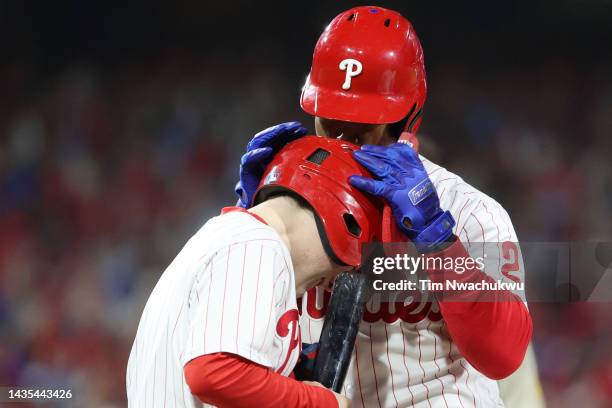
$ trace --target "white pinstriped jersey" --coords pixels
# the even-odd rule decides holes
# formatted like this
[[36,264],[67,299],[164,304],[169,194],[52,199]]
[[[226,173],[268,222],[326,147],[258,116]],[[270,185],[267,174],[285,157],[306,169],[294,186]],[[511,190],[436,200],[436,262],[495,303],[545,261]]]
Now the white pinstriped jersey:
[[[463,358],[450,336],[435,299],[427,299],[424,293],[419,300],[416,296],[389,302],[380,302],[380,295],[375,294],[366,306],[343,393],[352,399],[354,407],[467,407],[503,407],[496,382],[482,375]],[[439,195],[442,209],[449,210],[456,221],[455,232],[472,257],[482,256],[483,245],[478,243],[508,243],[508,248],[497,244],[498,257],[488,247],[484,271],[493,278],[505,281],[519,279],[524,282],[522,259],[514,230],[507,212],[494,200],[468,184],[459,177],[421,156],[424,165]],[[300,320],[304,343],[318,342],[329,295],[320,287],[309,291],[302,299],[302,313]]]
[[190,391],[184,379],[183,368],[186,363],[199,356],[219,352],[233,353],[287,376],[293,371],[301,347],[293,268],[288,250],[275,230],[246,213],[234,211],[212,218],[191,238],[160,278],[145,306],[130,355],[126,376],[129,407],[204,407]]

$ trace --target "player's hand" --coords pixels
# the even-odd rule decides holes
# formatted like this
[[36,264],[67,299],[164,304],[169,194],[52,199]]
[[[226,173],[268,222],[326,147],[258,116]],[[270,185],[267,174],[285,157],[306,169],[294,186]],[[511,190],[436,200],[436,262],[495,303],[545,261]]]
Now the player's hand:
[[[335,392],[330,390],[334,395],[335,396],[338,403],[339,408],[350,408],[351,406],[351,400],[346,397],[346,396],[336,393]],[[317,382],[309,381],[304,381],[304,384],[306,384],[323,388],[325,388],[323,385]]]
[[446,241],[451,237],[454,220],[448,211],[444,212],[440,207],[439,197],[422,163],[417,154],[409,145],[402,143],[396,143],[389,146],[363,145],[360,150],[354,152],[355,159],[370,171],[378,179],[373,179],[360,176],[352,176],[349,181],[354,186],[365,192],[386,199],[391,207],[395,219],[400,228],[413,242],[420,251],[428,251],[434,248],[439,244]]
[[307,129],[303,127],[300,122],[287,122],[266,129],[256,134],[248,144],[246,152],[241,158],[240,175],[240,179],[235,187],[235,191],[238,197],[238,201],[237,205],[244,208],[249,208],[252,204],[253,199],[263,173],[275,154],[286,144],[303,136],[307,133]]
[[319,343],[302,343],[302,349],[299,355],[298,360],[294,368],[293,372],[296,379],[300,381],[311,379],[314,368],[314,364],[319,350]]

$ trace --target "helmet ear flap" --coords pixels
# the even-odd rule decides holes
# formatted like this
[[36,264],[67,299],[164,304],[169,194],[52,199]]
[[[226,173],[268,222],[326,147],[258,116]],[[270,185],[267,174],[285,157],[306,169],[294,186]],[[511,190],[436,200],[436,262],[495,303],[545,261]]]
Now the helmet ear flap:
[[323,247],[327,255],[332,261],[338,265],[343,266],[348,266],[348,264],[344,262],[338,257],[334,251],[323,222],[321,219],[319,214],[315,211],[313,211],[315,221],[320,240]]

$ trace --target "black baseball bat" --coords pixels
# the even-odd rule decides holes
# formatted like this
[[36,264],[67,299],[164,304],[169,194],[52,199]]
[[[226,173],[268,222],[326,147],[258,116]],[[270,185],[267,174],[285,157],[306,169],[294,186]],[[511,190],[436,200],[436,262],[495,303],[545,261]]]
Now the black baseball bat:
[[313,380],[336,392],[340,393],[348,368],[365,305],[371,296],[371,281],[370,274],[359,272],[343,272],[336,277],[322,330],[319,345],[319,350],[315,362],[313,373]]

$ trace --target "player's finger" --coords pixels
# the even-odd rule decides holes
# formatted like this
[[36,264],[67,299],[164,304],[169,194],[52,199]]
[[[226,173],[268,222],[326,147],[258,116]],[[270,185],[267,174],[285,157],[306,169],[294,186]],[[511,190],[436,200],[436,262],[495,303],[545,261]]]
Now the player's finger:
[[387,191],[387,186],[384,182],[365,177],[359,176],[351,176],[349,179],[349,183],[360,190],[365,192],[376,196],[380,196],[384,197]]
[[358,151],[353,152],[353,157],[366,168],[372,172],[377,177],[383,179],[398,170],[397,163],[387,157],[381,157],[367,152],[363,152],[360,150],[356,150]]
[[363,151],[365,151],[373,153],[379,153],[383,154],[387,153],[389,149],[387,146],[383,146],[368,144],[363,144],[360,149]]
[[279,124],[268,128],[261,131],[254,136],[247,146],[247,150],[251,150],[266,146],[269,146],[272,141],[280,134],[285,133],[291,133],[298,129],[302,127],[301,123],[296,121]]
[[327,388],[318,382],[312,381],[303,381],[303,383],[312,386],[314,386],[322,388]]
[[397,151],[400,156],[414,164],[419,166],[422,165],[421,161],[416,151],[409,144],[403,143],[394,143],[388,147]]
[[353,157],[361,164],[377,176],[383,176],[386,171],[387,163],[381,158],[360,150],[356,150],[358,151],[353,152]]
[[267,164],[273,156],[273,151],[271,147],[264,147],[249,151],[242,156],[241,161],[242,166],[249,168],[260,166],[262,163]]
[[396,166],[401,164],[401,162],[404,157],[397,146],[402,144],[397,143],[389,146],[363,145],[361,149],[362,151],[366,152],[370,155],[377,157],[387,162]]
[[370,145],[370,144],[365,145],[361,146],[361,150],[373,155],[382,156],[396,161],[400,154],[398,149],[396,146],[401,144],[396,143],[389,146]]
[[398,146],[405,145],[403,144],[397,143],[385,148],[387,150],[380,150],[372,151],[368,149],[367,154],[383,161],[388,164],[389,168],[386,170],[389,175],[394,170],[412,177],[414,176],[414,169],[423,169],[423,165],[415,151],[407,145],[408,150],[405,151]]
[[383,162],[392,166],[392,167],[396,167],[401,168],[400,155],[395,152],[383,152],[385,153],[368,151],[366,152],[361,152],[368,156],[376,158]]
[[362,146],[362,150],[378,157],[383,157],[387,160],[397,164],[403,159],[408,161],[409,164],[415,166],[421,166],[421,162],[415,150],[410,145],[403,143],[395,143],[388,146],[368,145]]
[[287,144],[302,137],[308,133],[308,130],[304,127],[301,126],[295,129],[288,130],[277,135],[275,139],[270,141],[270,144],[276,152]]

